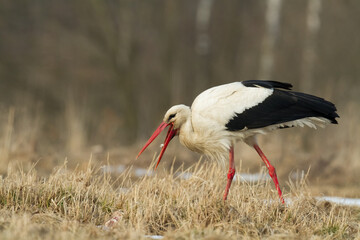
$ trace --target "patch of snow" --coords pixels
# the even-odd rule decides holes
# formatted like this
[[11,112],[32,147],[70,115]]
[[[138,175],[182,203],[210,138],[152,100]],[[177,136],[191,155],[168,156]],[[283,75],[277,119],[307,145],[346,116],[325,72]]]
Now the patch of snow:
[[145,237],[153,239],[163,239],[163,236],[159,235],[145,235]]
[[154,176],[154,171],[143,168],[135,168],[134,171],[134,173],[136,177],[147,176]]
[[360,207],[360,199],[350,198],[335,197],[329,196],[324,196],[322,197],[314,197],[319,201],[326,201],[337,204],[341,205],[350,206],[355,206]]
[[[270,179],[270,177],[268,174],[260,173],[256,173],[252,174],[248,173],[236,173],[235,176],[234,180],[244,182],[249,182],[264,181]],[[125,165],[119,164],[121,165],[111,166],[102,166],[101,168],[103,172],[110,173],[114,173],[119,174],[125,171],[126,167]],[[135,177],[150,176],[154,176],[155,172],[152,170],[147,169],[143,168],[135,168],[133,169]],[[186,180],[190,179],[193,175],[192,173],[188,172],[177,172],[175,176],[185,180]]]
[[270,179],[270,176],[266,174],[260,173],[251,174],[247,173],[238,173],[240,174],[235,174],[235,180],[242,182],[251,182],[264,181]]
[[116,166],[105,165],[101,167],[102,171],[106,173],[121,173],[125,171],[126,167],[126,166],[121,164]]
[[191,178],[193,175],[192,173],[188,172],[179,172],[175,173],[175,176],[180,178],[181,179],[187,180]]

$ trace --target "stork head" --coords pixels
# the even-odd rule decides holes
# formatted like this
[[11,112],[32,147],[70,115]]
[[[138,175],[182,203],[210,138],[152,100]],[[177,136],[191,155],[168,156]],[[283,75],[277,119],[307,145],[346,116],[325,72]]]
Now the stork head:
[[185,122],[190,115],[191,112],[189,107],[184,105],[175,105],[168,110],[165,115],[163,121],[155,131],[141,150],[137,156],[137,159],[141,154],[150,144],[166,127],[170,126],[167,133],[166,137],[155,168],[156,169],[169,143],[172,139],[172,138],[178,134],[181,127]]
[[163,122],[167,123],[168,124],[173,124],[174,128],[174,129],[179,130],[184,123],[185,123],[187,119],[190,115],[190,107],[182,104],[180,105],[176,105],[170,108],[166,113],[164,117]]

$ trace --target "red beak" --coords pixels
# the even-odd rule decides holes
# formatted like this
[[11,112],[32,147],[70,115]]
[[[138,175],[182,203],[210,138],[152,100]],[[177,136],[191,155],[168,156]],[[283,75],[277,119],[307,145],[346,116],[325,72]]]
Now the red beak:
[[174,130],[174,128],[173,123],[166,124],[165,122],[164,122],[159,125],[159,126],[154,132],[147,142],[144,146],[139,153],[136,158],[138,158],[142,153],[151,143],[167,126],[171,126],[170,127],[168,130],[167,135],[164,142],[162,149],[159,156],[158,161],[155,167],[155,171],[169,143],[172,139],[177,134],[177,130]]

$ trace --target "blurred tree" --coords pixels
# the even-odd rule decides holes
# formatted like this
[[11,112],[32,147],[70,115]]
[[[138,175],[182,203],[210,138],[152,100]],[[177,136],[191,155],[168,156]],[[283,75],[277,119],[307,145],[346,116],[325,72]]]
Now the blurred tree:
[[309,92],[333,99],[340,103],[346,104],[337,88],[347,92],[349,101],[359,101],[359,88],[360,34],[356,31],[359,20],[360,2],[355,0],[341,1],[332,0],[294,1],[271,0],[267,1],[171,0],[152,0],[148,1],[132,0],[50,1],[0,0],[0,107],[7,113],[10,107],[41,106],[43,121],[39,131],[48,144],[78,148],[99,143],[108,146],[120,144],[129,144],[148,136],[161,119],[169,105],[181,103],[190,104],[195,96],[209,87],[228,82],[259,78],[268,78],[289,82]]

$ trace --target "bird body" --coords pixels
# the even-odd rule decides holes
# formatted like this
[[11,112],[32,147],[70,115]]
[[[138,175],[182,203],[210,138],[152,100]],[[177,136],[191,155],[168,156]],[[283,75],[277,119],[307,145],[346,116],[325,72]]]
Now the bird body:
[[164,122],[168,120],[169,116],[175,112],[181,111],[180,115],[186,114],[184,124],[179,124],[183,121],[175,121],[175,128],[179,128],[179,138],[181,143],[188,148],[193,151],[217,158],[222,157],[227,154],[230,148],[236,141],[244,139],[254,134],[246,131],[239,131],[235,132],[226,130],[226,125],[228,121],[234,117],[236,113],[244,112],[246,108],[249,108],[257,104],[272,93],[272,89],[258,88],[247,89],[240,81],[228,84],[222,85],[211,88],[198,95],[190,108],[184,105],[177,105],[169,109],[165,115]]
[[[179,129],[179,138],[181,143],[188,148],[193,151],[217,158],[222,157],[227,155],[230,147],[238,141],[253,142],[253,137],[257,134],[264,134],[278,128],[297,126],[308,126],[314,128],[317,126],[323,126],[331,121],[326,118],[322,117],[309,117],[298,119],[289,119],[289,121],[283,122],[276,121],[272,124],[264,123],[267,125],[256,128],[251,128],[245,125],[240,129],[232,130],[228,129],[227,125],[236,119],[237,115],[246,114],[247,110],[258,107],[259,111],[264,112],[263,108],[261,104],[274,93],[274,89],[262,87],[257,85],[253,87],[248,87],[241,82],[235,82],[214,87],[203,92],[196,97],[191,107],[183,105],[177,105],[169,109],[165,115],[164,122],[166,122],[171,114],[177,111],[179,117],[184,118],[182,120],[174,121],[176,129]],[[258,115],[250,122],[259,121],[266,121],[265,116]]]
[[211,88],[203,92],[196,97],[191,107],[183,105],[175,105],[167,111],[161,124],[140,152],[138,157],[145,149],[159,134],[165,127],[170,126],[164,145],[159,157],[158,164],[168,144],[173,137],[178,135],[181,143],[191,150],[216,158],[224,158],[229,153],[229,165],[228,182],[223,199],[226,200],[232,179],[235,173],[233,145],[238,141],[242,141],[255,148],[269,169],[269,174],[273,179],[282,201],[282,196],[275,171],[257,144],[256,135],[266,133],[276,129],[300,126],[308,126],[314,128],[318,126],[323,127],[329,123],[337,123],[336,119],[337,115],[335,105],[321,98],[308,94],[291,91],[291,84],[272,81],[249,80],[247,81],[230,83]]

